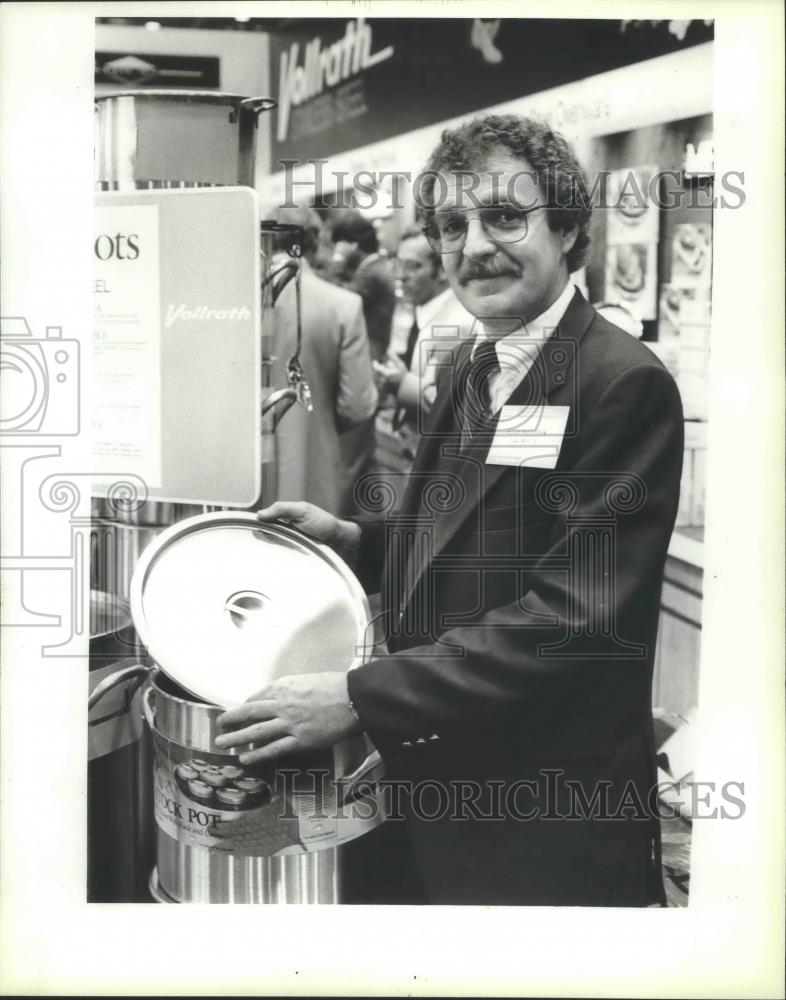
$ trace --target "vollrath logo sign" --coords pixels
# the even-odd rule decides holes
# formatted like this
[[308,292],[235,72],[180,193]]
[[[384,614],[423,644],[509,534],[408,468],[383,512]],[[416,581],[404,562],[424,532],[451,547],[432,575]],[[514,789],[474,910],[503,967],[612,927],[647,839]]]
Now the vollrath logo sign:
[[218,309],[203,305],[194,306],[189,308],[185,302],[178,305],[168,304],[164,325],[165,329],[169,328],[178,320],[191,320],[206,321],[247,320],[251,319],[251,312],[246,306],[234,307],[226,309]]
[[382,63],[394,55],[394,47],[390,45],[372,54],[372,29],[362,17],[348,22],[343,38],[323,48],[321,40],[318,36],[304,46],[303,65],[299,64],[300,44],[295,42],[281,55],[279,78],[279,100],[277,138],[279,142],[286,141],[288,134],[291,107],[297,107],[320,94],[328,87],[332,87],[363,71]]

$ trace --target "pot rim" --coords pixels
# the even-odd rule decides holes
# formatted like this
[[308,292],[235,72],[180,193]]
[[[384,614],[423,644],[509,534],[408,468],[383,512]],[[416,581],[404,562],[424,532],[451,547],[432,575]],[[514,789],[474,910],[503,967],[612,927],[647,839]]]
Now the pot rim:
[[210,709],[217,709],[224,713],[227,709],[213,702],[208,702],[203,699],[197,699],[196,695],[191,699],[183,698],[179,696],[171,694],[160,686],[157,682],[158,678],[162,677],[174,684],[179,683],[172,678],[156,663],[150,673],[149,682],[163,696],[182,705],[189,707],[195,707]]
[[236,107],[245,107],[252,111],[259,112],[271,110],[279,105],[274,98],[260,97],[250,97],[226,92],[189,90],[141,89],[123,90],[94,95],[95,104],[117,98],[129,98],[148,100],[174,100],[180,103],[195,103],[225,105]]

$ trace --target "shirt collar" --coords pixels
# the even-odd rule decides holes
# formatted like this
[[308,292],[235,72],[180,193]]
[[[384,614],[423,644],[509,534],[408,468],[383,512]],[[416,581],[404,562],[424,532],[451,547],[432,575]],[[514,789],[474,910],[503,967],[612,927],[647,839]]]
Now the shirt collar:
[[[501,369],[514,369],[519,366],[522,356],[530,357],[533,346],[539,347],[559,324],[572,300],[575,290],[573,283],[569,280],[559,297],[542,313],[528,323],[497,340],[497,354]],[[491,339],[482,324],[470,352],[473,358],[478,347],[483,341]]]
[[440,312],[449,299],[452,294],[450,287],[446,287],[443,291],[431,299],[424,303],[414,307],[414,314],[419,329],[423,329],[429,326],[434,317]]

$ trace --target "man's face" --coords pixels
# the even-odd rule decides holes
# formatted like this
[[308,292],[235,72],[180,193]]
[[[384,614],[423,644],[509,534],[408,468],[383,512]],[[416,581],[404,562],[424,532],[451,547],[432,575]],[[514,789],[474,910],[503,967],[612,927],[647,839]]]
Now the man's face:
[[[528,208],[545,205],[545,199],[537,185],[533,169],[529,163],[501,148],[489,154],[471,176],[442,173],[443,184],[436,183],[435,193],[447,193],[437,206],[437,211],[468,211],[468,226],[463,249],[443,255],[444,268],[455,294],[469,312],[482,320],[488,331],[509,332],[517,327],[520,321],[528,322],[547,309],[559,295],[569,277],[565,256],[575,241],[575,232],[565,234],[550,230],[545,207],[527,215],[528,229],[526,236],[518,242],[497,242],[485,232],[473,206],[506,203]],[[476,175],[479,181],[470,194],[470,185]]]
[[353,254],[357,254],[358,250],[358,243],[342,240],[338,240],[333,245],[333,255],[334,259],[343,261],[351,258]]
[[428,302],[442,291],[447,284],[441,267],[435,267],[432,256],[432,252],[425,236],[406,238],[399,246],[396,261],[396,274],[403,296],[408,302],[418,305]]

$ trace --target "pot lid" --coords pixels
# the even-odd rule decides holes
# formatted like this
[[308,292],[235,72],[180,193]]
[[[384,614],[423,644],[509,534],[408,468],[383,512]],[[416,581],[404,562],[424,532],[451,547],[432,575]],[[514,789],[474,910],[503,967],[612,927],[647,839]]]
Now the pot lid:
[[285,675],[339,670],[344,672],[368,658],[373,630],[366,596],[351,570],[332,550],[286,525],[260,523],[252,513],[220,512],[191,517],[168,528],[146,548],[136,566],[131,585],[131,612],[140,638],[161,670],[187,691],[205,701],[227,707],[245,702],[272,680]]

